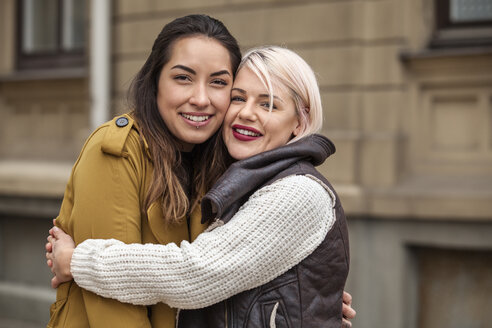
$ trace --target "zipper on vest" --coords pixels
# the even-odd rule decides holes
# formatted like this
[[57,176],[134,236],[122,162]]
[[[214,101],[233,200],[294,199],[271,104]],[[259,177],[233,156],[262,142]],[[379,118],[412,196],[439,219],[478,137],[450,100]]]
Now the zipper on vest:
[[225,328],[233,328],[233,317],[232,300],[227,300],[223,301],[225,302]]
[[224,318],[225,328],[228,328],[228,302],[226,299],[224,302]]
[[178,309],[177,308],[176,319],[175,328],[178,328],[179,327],[179,323],[180,311],[182,310]]

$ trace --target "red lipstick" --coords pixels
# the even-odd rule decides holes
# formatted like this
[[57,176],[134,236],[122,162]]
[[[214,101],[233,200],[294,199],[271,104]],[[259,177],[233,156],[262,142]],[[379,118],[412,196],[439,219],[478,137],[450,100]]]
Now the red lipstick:
[[[251,127],[236,124],[232,126],[232,133],[235,138],[241,141],[251,141],[256,140],[261,137],[263,136],[259,131]],[[248,131],[255,134],[256,135],[250,135],[244,134],[244,131]]]

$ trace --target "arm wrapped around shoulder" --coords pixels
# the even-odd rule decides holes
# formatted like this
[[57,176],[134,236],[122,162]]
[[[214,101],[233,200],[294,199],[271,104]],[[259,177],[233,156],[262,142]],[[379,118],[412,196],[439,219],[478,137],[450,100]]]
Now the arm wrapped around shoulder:
[[117,241],[87,240],[76,248],[72,260],[72,274],[79,285],[100,295],[135,304],[151,304],[163,302],[177,308],[190,309],[205,307],[230,297],[240,292],[265,284],[293,267],[314,251],[320,244],[335,221],[333,196],[318,182],[308,176],[289,176],[255,192],[228,223],[211,231],[203,233],[191,244],[184,240],[179,247],[174,244],[163,245],[139,244],[126,245]]

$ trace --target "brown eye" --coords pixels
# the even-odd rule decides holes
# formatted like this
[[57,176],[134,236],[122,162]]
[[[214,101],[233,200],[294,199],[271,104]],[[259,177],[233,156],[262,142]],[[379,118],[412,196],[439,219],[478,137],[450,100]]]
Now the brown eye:
[[231,102],[245,102],[245,99],[243,97],[239,96],[232,96],[231,98]]
[[189,76],[185,75],[178,75],[173,78],[173,79],[179,81],[183,81],[183,82],[187,81],[191,81],[191,78]]
[[213,80],[212,83],[218,85],[222,86],[226,86],[228,85],[227,81],[226,81],[222,79],[215,79],[217,80]]

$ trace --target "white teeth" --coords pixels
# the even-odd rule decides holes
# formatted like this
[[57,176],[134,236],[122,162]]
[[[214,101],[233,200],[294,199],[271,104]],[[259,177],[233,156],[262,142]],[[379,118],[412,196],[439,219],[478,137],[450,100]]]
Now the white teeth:
[[243,129],[235,129],[238,133],[249,136],[258,137],[262,134],[252,132],[252,131],[247,130]]
[[179,115],[181,115],[187,119],[196,122],[202,122],[207,120],[211,117],[209,115],[203,116],[196,116],[182,113]]

